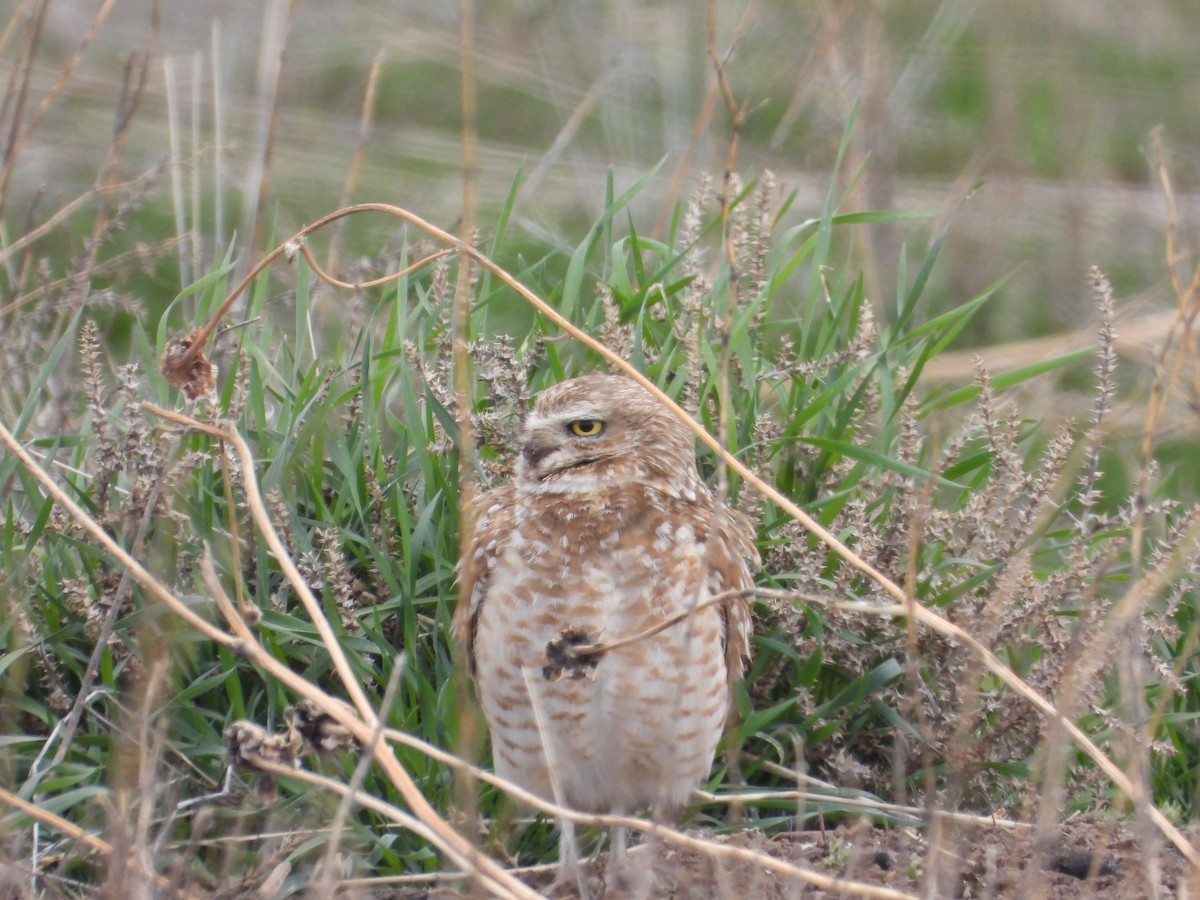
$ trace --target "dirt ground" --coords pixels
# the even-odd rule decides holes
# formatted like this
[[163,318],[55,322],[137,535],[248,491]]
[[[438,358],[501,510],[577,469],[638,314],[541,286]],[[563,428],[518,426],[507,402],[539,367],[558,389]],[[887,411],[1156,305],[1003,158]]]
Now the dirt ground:
[[[1051,839],[1041,842],[1040,859],[1036,859],[1032,830],[956,825],[935,848],[931,836],[915,830],[841,826],[832,830],[767,835],[751,830],[715,839],[725,846],[761,851],[823,876],[848,879],[924,897],[949,898],[1117,898],[1135,900],[1139,898],[1199,896],[1200,876],[1189,876],[1186,862],[1173,847],[1143,848],[1125,827],[1081,817],[1058,827]],[[758,862],[714,859],[707,854],[658,843],[632,848],[627,871],[606,887],[604,873],[606,855],[587,865],[589,889],[593,896],[759,900],[805,897],[860,896],[857,890],[833,893],[766,870]],[[441,900],[470,895],[470,884],[375,893],[374,900]],[[557,900],[579,897],[573,884],[552,885],[553,874],[542,872],[524,877],[527,883]],[[930,873],[931,859],[940,860],[939,872]]]

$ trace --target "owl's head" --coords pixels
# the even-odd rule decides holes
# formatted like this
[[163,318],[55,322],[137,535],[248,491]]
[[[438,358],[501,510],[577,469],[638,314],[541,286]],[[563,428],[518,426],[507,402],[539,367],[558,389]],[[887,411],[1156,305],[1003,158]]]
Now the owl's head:
[[516,474],[519,482],[565,491],[589,489],[603,485],[634,481],[649,482],[682,492],[694,491],[700,481],[695,466],[693,434],[647,391],[631,379],[607,374],[592,374],[562,382],[542,392],[526,420],[521,436],[521,453]]

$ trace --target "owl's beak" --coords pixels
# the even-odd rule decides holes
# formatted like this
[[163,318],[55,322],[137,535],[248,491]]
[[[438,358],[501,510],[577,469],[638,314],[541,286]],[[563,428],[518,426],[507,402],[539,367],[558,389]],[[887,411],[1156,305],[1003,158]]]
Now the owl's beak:
[[521,451],[522,465],[528,475],[538,480],[542,480],[570,469],[593,464],[611,455],[603,453],[581,456],[566,455],[561,459],[554,458],[556,452],[562,449],[562,442],[551,435],[541,436],[535,431],[527,437]]
[[532,469],[536,469],[541,461],[553,450],[553,445],[546,443],[540,443],[535,439],[531,439],[524,446],[522,450],[522,456],[526,464]]

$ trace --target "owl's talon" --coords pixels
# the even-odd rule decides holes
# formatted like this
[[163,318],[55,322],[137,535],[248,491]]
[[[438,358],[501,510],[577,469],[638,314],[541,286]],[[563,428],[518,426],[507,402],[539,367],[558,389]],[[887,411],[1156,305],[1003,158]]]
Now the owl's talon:
[[594,672],[603,654],[599,653],[579,654],[578,648],[593,646],[598,643],[598,639],[585,629],[568,626],[561,630],[557,638],[548,642],[546,648],[547,665],[543,666],[542,673],[544,678],[551,681],[566,677],[572,679],[581,679]]

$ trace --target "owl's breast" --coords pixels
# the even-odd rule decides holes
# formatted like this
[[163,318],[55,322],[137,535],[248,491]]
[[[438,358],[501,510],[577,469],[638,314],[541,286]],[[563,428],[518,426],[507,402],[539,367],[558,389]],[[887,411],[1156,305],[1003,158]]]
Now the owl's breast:
[[711,593],[704,548],[710,532],[706,520],[683,506],[672,509],[618,495],[600,503],[542,503],[525,510],[519,508],[503,554],[496,562],[484,615],[490,606],[505,605],[524,618],[524,626],[540,640],[554,640],[565,630],[583,632],[599,643],[655,626],[661,621],[703,601]]
[[710,606],[663,630],[598,655],[586,666],[555,658],[556,643],[609,644],[641,635],[679,613],[696,608],[715,591],[704,547],[712,532],[712,513],[686,503],[613,491],[604,498],[535,498],[537,502],[516,504],[511,530],[493,570],[488,595],[480,613],[478,647],[479,671],[491,673],[478,684],[494,742],[498,769],[543,794],[549,791],[549,763],[568,801],[583,809],[632,811],[662,801],[678,806],[707,771],[729,707],[721,612]]

